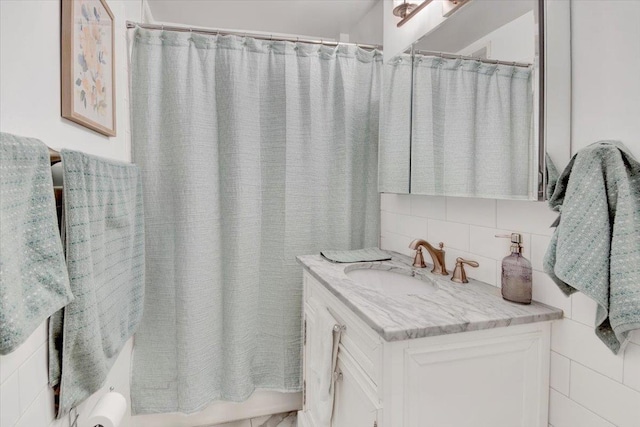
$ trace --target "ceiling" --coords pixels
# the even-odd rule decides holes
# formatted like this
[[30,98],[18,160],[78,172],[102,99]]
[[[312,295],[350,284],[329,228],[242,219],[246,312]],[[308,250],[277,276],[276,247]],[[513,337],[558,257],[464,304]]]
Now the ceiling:
[[374,6],[378,0],[147,0],[155,21],[167,23],[177,23],[190,26],[243,31],[254,31],[278,34],[286,34],[339,40],[340,33],[348,33]]

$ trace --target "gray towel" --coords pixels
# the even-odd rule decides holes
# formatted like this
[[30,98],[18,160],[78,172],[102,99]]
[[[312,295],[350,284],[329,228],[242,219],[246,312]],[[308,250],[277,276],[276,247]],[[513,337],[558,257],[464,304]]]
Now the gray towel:
[[58,228],[48,149],[43,143],[36,139],[20,137],[0,132],[0,354],[7,354],[23,343],[36,328],[52,314],[73,299],[71,292]]
[[386,252],[375,247],[369,248],[354,250],[346,250],[322,251],[321,255],[328,260],[332,262],[341,263],[368,262],[391,260],[391,256]]
[[144,237],[141,180],[137,166],[103,159],[64,149],[61,153],[63,168],[67,263],[71,287],[75,300],[52,318],[50,325],[50,385],[59,385],[60,391],[58,417],[63,416],[71,409],[100,388],[124,344],[134,333],[142,315],[144,284]]
[[595,321],[597,336],[616,354],[623,349],[630,331],[640,328],[640,164],[620,142],[604,141],[589,146],[576,154],[559,178],[549,202],[551,209],[562,212],[544,260],[545,270],[567,296],[580,290],[599,304]]

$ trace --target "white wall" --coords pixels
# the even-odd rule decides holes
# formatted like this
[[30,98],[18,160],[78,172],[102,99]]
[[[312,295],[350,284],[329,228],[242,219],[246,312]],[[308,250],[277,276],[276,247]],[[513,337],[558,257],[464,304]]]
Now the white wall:
[[[107,138],[60,117],[60,2],[48,0],[33,1],[17,0],[1,0],[0,8],[0,131],[38,138],[54,149],[69,148],[127,162],[130,158],[130,135],[128,115],[128,88],[125,19],[140,20],[140,2],[136,0],[108,0],[109,5],[115,15],[116,45],[117,137]],[[45,321],[24,344],[11,354],[0,357],[0,427],[22,426],[26,427],[69,426],[68,420],[53,421],[53,395],[47,384],[47,329]],[[110,386],[129,397],[129,365],[132,345],[129,341],[110,374],[105,388],[79,407],[81,423],[99,396]]]
[[[594,334],[595,304],[581,293],[567,299],[542,271],[542,260],[552,232],[549,226],[556,216],[543,203],[382,194],[381,246],[407,254],[410,240],[417,237],[425,237],[432,243],[445,242],[447,249],[447,265],[452,269],[454,257],[463,256],[480,262],[480,268],[467,268],[467,275],[495,285],[499,283],[501,258],[508,254],[508,241],[495,239],[494,234],[510,231],[523,232],[525,255],[532,261],[534,272],[534,299],[564,309],[565,319],[554,324],[552,334],[550,424],[554,427],[622,426],[637,427],[640,423],[640,331],[636,332],[624,355],[614,356]],[[572,0],[572,84],[572,154],[589,144],[602,139],[617,139],[623,141],[640,160],[640,15],[640,1],[618,1],[612,2]]]
[[353,43],[383,45],[383,33],[382,29],[383,23],[383,0],[378,0],[371,9],[349,32],[349,42]]

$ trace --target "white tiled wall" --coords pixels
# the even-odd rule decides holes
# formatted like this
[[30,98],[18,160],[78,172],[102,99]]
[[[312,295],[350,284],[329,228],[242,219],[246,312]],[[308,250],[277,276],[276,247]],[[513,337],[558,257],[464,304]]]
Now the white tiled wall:
[[623,355],[613,355],[595,335],[593,329],[596,305],[581,293],[568,298],[560,292],[555,284],[542,270],[542,261],[553,230],[548,227],[557,218],[545,203],[480,199],[470,199],[409,195],[381,194],[381,247],[410,255],[409,242],[415,238],[426,238],[432,245],[441,241],[445,243],[447,268],[451,271],[457,256],[479,261],[480,268],[466,268],[467,275],[499,287],[502,258],[509,254],[510,240],[494,238],[495,234],[519,232],[523,235],[524,255],[531,260],[534,271],[534,299],[565,310],[565,319],[554,323],[552,330],[550,424],[554,427],[617,426],[640,427],[640,333],[636,334]]
[[[0,427],[69,427],[68,417],[55,421],[53,392],[48,385],[47,325],[45,321],[16,351],[4,356],[0,356]],[[104,388],[78,407],[79,421],[84,421],[100,396],[112,386],[117,391],[128,397],[129,393],[128,375],[132,345],[131,339],[125,347],[110,374]]]

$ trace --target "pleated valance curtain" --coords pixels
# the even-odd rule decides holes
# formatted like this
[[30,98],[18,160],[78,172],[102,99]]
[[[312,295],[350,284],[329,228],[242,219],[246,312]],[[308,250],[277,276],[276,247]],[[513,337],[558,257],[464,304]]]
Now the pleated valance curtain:
[[147,263],[144,317],[135,341],[132,388],[133,413],[195,412],[215,400],[243,401],[257,388],[286,391],[300,391],[302,272],[294,257],[330,248],[345,249],[378,245],[377,145],[381,54],[349,46],[331,47],[245,38],[135,29],[132,60],[132,136],[135,162],[141,167],[144,185]]
[[491,64],[473,60],[455,59],[416,55],[414,61],[412,115],[411,164],[411,192],[421,194],[514,199],[535,199],[537,195],[537,181],[534,171],[537,146],[532,135],[533,111],[532,68]]

